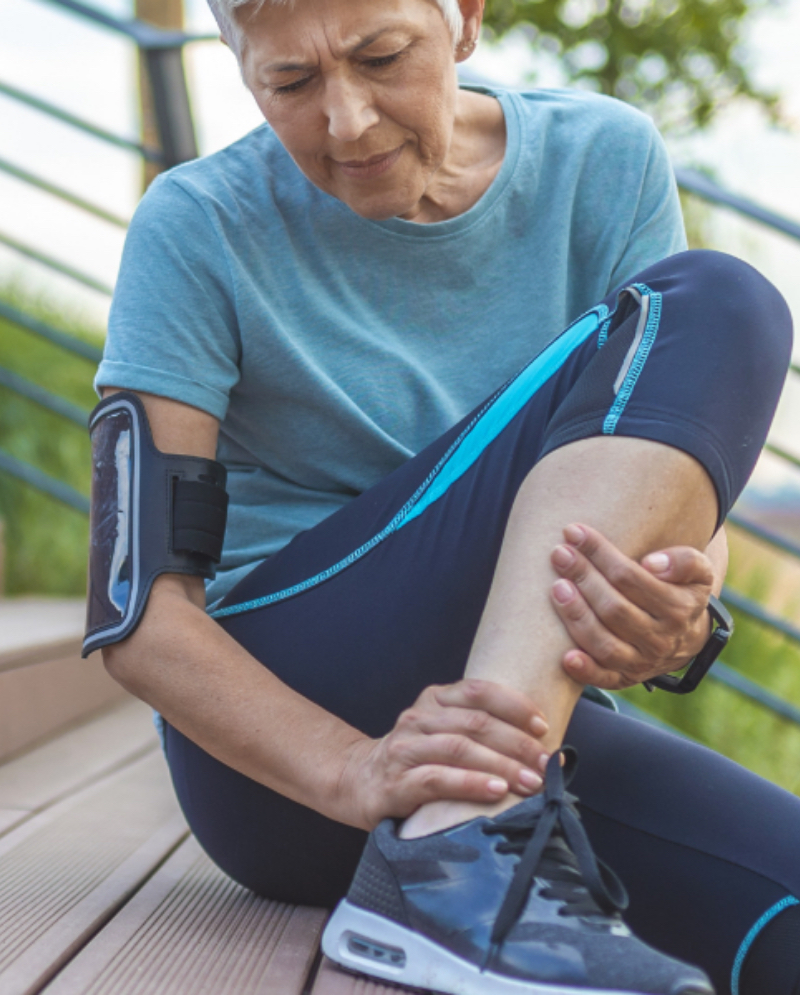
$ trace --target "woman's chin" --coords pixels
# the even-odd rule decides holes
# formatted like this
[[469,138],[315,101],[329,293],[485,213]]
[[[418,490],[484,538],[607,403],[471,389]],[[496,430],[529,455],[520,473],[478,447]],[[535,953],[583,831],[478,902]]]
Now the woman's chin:
[[406,184],[401,189],[396,186],[381,189],[376,186],[371,190],[348,185],[342,185],[333,193],[354,212],[365,219],[378,221],[398,217],[412,216],[418,211],[420,201],[424,193],[424,187],[419,192],[410,190]]

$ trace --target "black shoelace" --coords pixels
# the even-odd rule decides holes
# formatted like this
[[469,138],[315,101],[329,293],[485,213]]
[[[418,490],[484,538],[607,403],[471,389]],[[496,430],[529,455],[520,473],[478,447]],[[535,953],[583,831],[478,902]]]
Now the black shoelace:
[[[564,903],[558,914],[567,916],[614,915],[627,907],[628,899],[624,886],[611,869],[596,858],[582,824],[565,790],[571,781],[577,764],[577,754],[572,748],[566,747],[552,755],[547,765],[543,809],[486,825],[482,831],[488,835],[501,835],[505,838],[495,846],[500,853],[515,853],[521,856],[493,927],[487,960],[497,951],[524,909],[537,870],[549,884],[540,894]],[[562,753],[565,760],[563,768],[559,760]]]

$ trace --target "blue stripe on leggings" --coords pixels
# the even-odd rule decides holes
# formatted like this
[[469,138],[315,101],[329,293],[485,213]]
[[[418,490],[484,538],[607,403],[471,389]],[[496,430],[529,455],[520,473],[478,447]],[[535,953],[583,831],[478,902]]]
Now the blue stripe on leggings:
[[563,365],[572,353],[588,339],[608,316],[608,308],[602,304],[588,312],[570,326],[483,407],[453,443],[415,493],[384,529],[342,560],[312,577],[283,590],[246,602],[220,608],[209,613],[211,617],[217,619],[257,609],[287,599],[323,582],[354,563],[391,534],[421,514],[444,494],[477,460],[485,449],[502,431],[531,398]]
[[769,909],[760,917],[747,934],[739,948],[733,966],[731,980],[731,995],[739,995],[739,986],[741,971],[746,957],[754,942],[763,929],[778,915],[786,909],[793,906],[800,905],[800,901],[792,896],[787,896]]
[[605,316],[593,311],[581,318],[546,349],[514,379],[480,419],[423,497],[401,524],[405,525],[420,515],[446,492],[478,459],[482,453],[520,411],[530,399],[562,366],[570,354],[595,332]]
[[659,327],[662,307],[662,294],[653,291],[647,286],[643,284],[635,284],[636,289],[643,295],[650,297],[650,310],[646,327],[630,368],[603,425],[603,434],[609,435],[614,433],[624,410],[647,360]]

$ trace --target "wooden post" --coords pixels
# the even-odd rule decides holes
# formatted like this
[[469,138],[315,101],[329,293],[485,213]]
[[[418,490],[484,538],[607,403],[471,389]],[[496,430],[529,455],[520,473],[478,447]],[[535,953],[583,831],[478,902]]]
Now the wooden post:
[[[183,0],[135,0],[135,17],[159,27],[176,30],[182,30],[184,26],[184,9]],[[160,141],[145,55],[140,50],[138,64],[141,124],[141,137],[143,144],[156,148],[160,146]],[[162,169],[158,163],[143,161],[143,186],[145,190]]]

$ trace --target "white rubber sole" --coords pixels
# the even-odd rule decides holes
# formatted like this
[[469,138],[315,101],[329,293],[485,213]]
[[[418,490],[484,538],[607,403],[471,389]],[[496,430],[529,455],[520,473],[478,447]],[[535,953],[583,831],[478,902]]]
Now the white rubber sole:
[[326,926],[322,939],[322,951],[332,960],[348,969],[407,986],[428,989],[447,995],[642,995],[637,992],[556,985],[551,983],[524,981],[482,971],[421,935],[398,924],[342,900]]

